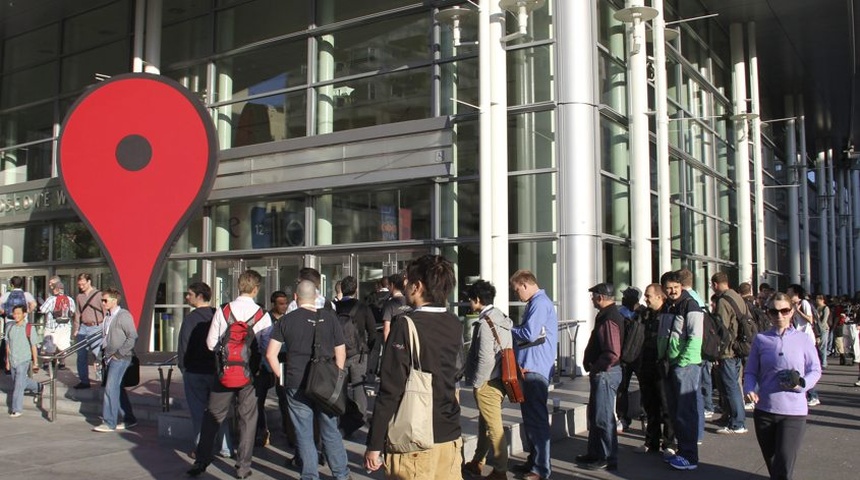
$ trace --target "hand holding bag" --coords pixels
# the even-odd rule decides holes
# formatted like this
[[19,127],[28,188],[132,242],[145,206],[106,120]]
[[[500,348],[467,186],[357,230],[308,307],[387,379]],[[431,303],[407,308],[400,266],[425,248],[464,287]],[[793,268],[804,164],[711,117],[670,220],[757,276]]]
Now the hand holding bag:
[[312,357],[306,375],[304,393],[309,398],[322,410],[329,415],[340,416],[346,411],[346,371],[339,368],[335,362],[333,355],[326,356],[320,355],[320,346],[317,340],[317,325],[322,321],[317,313],[314,329]]
[[388,430],[386,451],[394,453],[405,453],[431,449],[434,444],[433,421],[433,403],[432,374],[420,371],[420,344],[415,326],[410,317],[404,316],[408,328],[411,359],[409,372],[404,393],[397,410],[389,423]]
[[492,321],[487,316],[486,320],[492,332],[495,342],[499,346],[501,353],[501,380],[504,385],[506,393],[510,401],[514,403],[523,403],[525,400],[521,382],[524,377],[522,370],[517,362],[513,348],[502,348],[498,334]]

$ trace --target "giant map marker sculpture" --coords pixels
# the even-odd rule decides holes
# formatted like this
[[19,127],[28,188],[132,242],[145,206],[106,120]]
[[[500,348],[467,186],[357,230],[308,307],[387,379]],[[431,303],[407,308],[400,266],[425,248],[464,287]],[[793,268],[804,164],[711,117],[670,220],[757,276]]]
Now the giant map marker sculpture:
[[135,73],[116,76],[85,92],[73,105],[64,122],[60,133],[58,167],[60,178],[74,209],[95,237],[108,261],[117,286],[123,295],[123,304],[133,316],[142,341],[149,342],[150,321],[157,288],[168,252],[191,218],[208,198],[217,174],[217,141],[211,117],[196,97],[175,81],[161,76]]

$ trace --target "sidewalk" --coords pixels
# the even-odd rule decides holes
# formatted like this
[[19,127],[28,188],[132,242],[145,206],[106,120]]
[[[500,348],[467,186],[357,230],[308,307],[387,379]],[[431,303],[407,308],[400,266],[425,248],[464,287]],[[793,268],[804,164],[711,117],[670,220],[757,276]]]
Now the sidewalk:
[[[54,423],[46,421],[34,408],[29,396],[25,402],[25,416],[13,419],[0,414],[0,478],[23,478],[35,480],[54,480],[58,478],[97,480],[171,479],[182,478],[192,462],[188,457],[189,442],[159,438],[155,422],[144,422],[130,431],[112,434],[100,434],[89,431],[98,421],[97,416],[60,414]],[[715,427],[710,424],[701,451],[700,469],[689,473],[672,471],[655,456],[634,453],[635,448],[643,443],[639,423],[619,437],[621,451],[618,472],[588,472],[574,468],[573,457],[585,451],[585,437],[581,435],[554,442],[552,448],[554,480],[577,479],[660,479],[684,476],[698,480],[754,479],[767,477],[750,420],[746,421],[751,433],[738,436],[722,436],[714,434]],[[855,454],[860,442],[860,388],[853,386],[858,368],[837,366],[828,368],[819,386],[822,405],[811,409],[805,443],[810,446],[801,453],[796,472],[797,479],[836,478],[852,478],[860,468],[860,461]],[[285,439],[277,431],[273,435],[273,445],[255,450],[253,479],[299,478],[298,472],[285,467]],[[384,478],[380,472],[368,476],[361,466],[363,450],[364,432],[345,442],[354,479]],[[202,478],[233,479],[233,460],[217,459]],[[581,385],[588,384],[581,379],[563,381],[561,386],[572,391],[557,391],[550,394],[582,399]],[[157,387],[157,373],[152,386],[148,380],[141,388],[150,392]],[[174,378],[172,395],[181,394],[181,384]],[[9,387],[9,377],[4,375],[0,379],[4,392]],[[331,478],[327,467],[321,467],[321,478]],[[521,456],[510,459],[512,464],[523,460]],[[464,413],[464,423],[473,423]],[[464,404],[464,412],[471,412]]]

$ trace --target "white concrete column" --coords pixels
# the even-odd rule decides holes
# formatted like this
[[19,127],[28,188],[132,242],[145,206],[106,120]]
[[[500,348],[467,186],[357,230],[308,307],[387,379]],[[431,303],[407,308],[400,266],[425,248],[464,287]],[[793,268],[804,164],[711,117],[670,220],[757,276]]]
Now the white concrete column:
[[480,4],[479,19],[479,119],[479,192],[480,204],[479,208],[480,268],[480,277],[484,279],[491,279],[493,275],[492,250],[492,222],[493,218],[492,191],[492,178],[491,174],[493,162],[492,125],[490,119],[491,91],[491,77],[490,12],[489,7],[491,0],[482,0]]
[[146,5],[146,32],[144,46],[144,57],[145,59],[144,72],[154,74],[160,74],[162,18],[162,0],[147,0]]
[[816,183],[818,198],[819,232],[819,271],[820,291],[825,294],[832,294],[830,279],[830,258],[828,218],[829,214],[829,203],[830,203],[826,169],[827,162],[826,152],[819,152],[817,158]]
[[848,253],[848,212],[849,204],[847,196],[847,189],[846,170],[840,167],[837,172],[837,179],[839,208],[837,220],[839,235],[839,285],[843,294],[847,294],[851,293],[848,280],[848,264],[849,260]]
[[139,73],[144,71],[144,46],[145,30],[146,8],[146,0],[135,0],[135,9],[133,47],[133,55],[132,72]]
[[755,115],[751,122],[751,139],[752,143],[754,190],[755,200],[754,205],[755,241],[755,280],[754,287],[765,282],[767,268],[766,255],[766,229],[765,225],[763,163],[761,125],[761,113],[759,83],[755,22],[751,22],[747,24],[749,60],[750,95],[751,112]]
[[852,231],[853,239],[853,257],[854,271],[853,269],[854,286],[851,293],[854,294],[860,287],[860,171],[853,169],[851,171],[851,180],[850,185],[852,193],[852,209],[853,227]]
[[[752,281],[753,272],[751,203],[748,128],[748,119],[744,116],[735,124],[735,166],[737,195],[738,229],[738,262],[739,282]],[[744,56],[744,43],[743,24],[735,23],[730,26],[731,55],[733,79],[733,106],[736,115],[743,115],[747,113],[746,66]]]
[[[787,187],[786,191],[787,199],[788,231],[789,242],[787,255],[788,259],[788,270],[790,283],[795,284],[801,283],[800,235],[799,225],[800,223],[798,173],[796,134],[796,122],[794,118],[788,118],[785,127],[785,160],[787,172]],[[795,116],[794,101],[793,96],[787,95],[785,99],[785,111],[787,116]]]
[[803,102],[801,96],[798,101],[799,125],[799,139],[800,145],[798,155],[799,155],[798,176],[798,192],[800,196],[800,221],[802,225],[800,240],[800,248],[801,256],[800,260],[801,284],[808,291],[812,287],[810,269],[811,271],[810,248],[809,201],[808,203],[809,192],[808,171],[807,164],[805,118],[803,114]]
[[[630,235],[631,245],[631,275],[632,285],[642,289],[653,281],[652,265],[650,181],[650,152],[648,107],[647,52],[645,37],[645,24],[640,18],[634,18],[633,23],[627,25],[630,30],[627,67],[628,71],[627,85],[629,110],[628,114],[629,124],[630,162],[629,169],[631,221]],[[627,7],[641,7],[645,3],[641,0],[628,0]]]
[[586,290],[597,283],[601,261],[601,245],[598,226],[598,196],[600,151],[599,140],[599,97],[597,91],[597,42],[596,3],[583,1],[557,2],[557,58],[558,125],[557,148],[559,171],[559,280],[560,320],[576,319],[589,322],[579,329],[577,358],[579,364],[593,322],[594,312]]
[[831,258],[830,273],[830,283],[833,294],[838,295],[842,294],[842,286],[838,284],[838,280],[837,249],[837,244],[836,227],[838,219],[835,206],[837,201],[836,192],[837,187],[834,175],[834,161],[833,152],[832,148],[827,150],[827,186],[829,214],[828,217],[830,260]]
[[659,12],[653,23],[654,51],[656,130],[658,193],[658,233],[659,273],[672,270],[671,223],[671,190],[669,144],[669,129],[665,31],[665,20],[663,12],[663,0],[652,0],[652,7]]
[[497,286],[497,295],[494,304],[504,311],[509,311],[508,284],[511,273],[509,266],[508,215],[508,141],[507,118],[507,73],[505,45],[501,39],[506,35],[505,22],[505,13],[497,1],[484,2],[490,10],[489,38],[490,76],[490,110],[489,119],[491,123],[492,165],[490,172],[492,189],[491,194],[492,216],[491,239],[492,271],[491,282]]

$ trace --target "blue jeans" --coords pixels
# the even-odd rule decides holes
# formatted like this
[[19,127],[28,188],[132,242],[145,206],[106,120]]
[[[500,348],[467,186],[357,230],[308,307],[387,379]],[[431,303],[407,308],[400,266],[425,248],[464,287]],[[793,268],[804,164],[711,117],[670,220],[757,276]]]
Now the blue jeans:
[[728,421],[727,428],[735,430],[745,426],[745,408],[743,396],[738,383],[741,364],[741,359],[737,358],[720,359],[719,370],[720,378],[728,406],[730,410],[728,413]]
[[714,412],[713,392],[712,371],[712,363],[704,359],[701,364],[702,371],[701,374],[701,392],[704,411]]
[[822,368],[828,368],[827,360],[829,351],[827,343],[827,339],[829,336],[829,330],[825,330],[827,331],[823,331],[818,345],[817,345],[820,363]]
[[[97,357],[100,350],[101,341],[95,341],[95,348],[83,348],[77,352],[76,364],[80,383],[89,385],[90,383],[88,368],[89,370],[89,354],[91,350]],[[75,337],[75,342],[78,343],[82,342],[90,335],[98,331],[102,327],[98,326],[91,326],[81,325],[77,334]]]
[[700,420],[703,414],[699,393],[700,387],[701,367],[698,363],[682,367],[678,366],[670,367],[668,395],[669,408],[674,420],[675,432],[678,445],[678,453],[693,464],[698,464],[698,456],[697,433]]
[[318,466],[318,454],[314,440],[314,418],[318,420],[321,441],[331,471],[337,480],[344,480],[349,478],[350,474],[347,463],[347,456],[342,437],[338,429],[338,417],[329,415],[317,409],[301,390],[294,388],[287,388],[287,398],[289,414],[295,429],[298,446],[298,452],[302,462],[301,480],[319,479]]
[[[199,441],[203,417],[204,412],[208,406],[210,394],[212,390],[213,385],[216,380],[214,374],[199,374],[188,372],[182,373],[186,399],[192,422],[195,437],[194,442],[195,448]],[[229,433],[229,422],[222,422],[218,435],[221,439],[221,453],[231,452],[231,445]]]
[[[528,440],[531,445],[528,461],[533,466],[531,471],[545,478],[549,478],[551,473],[550,456],[550,443],[551,437],[550,433],[549,416],[547,406],[549,382],[547,378],[540,374],[533,372],[525,372],[522,384],[525,401],[520,405],[523,421],[523,426]],[[613,411],[613,422],[614,420],[614,395],[608,402],[607,408]]]
[[12,395],[11,409],[12,413],[18,412],[22,412],[23,408],[23,401],[25,390],[29,390],[35,392],[38,388],[37,382],[28,376],[31,361],[27,361],[18,364],[12,365],[11,372],[13,379],[14,387]]
[[613,405],[616,394],[622,375],[621,367],[616,365],[605,372],[600,372],[589,376],[590,386],[590,391],[587,410],[588,426],[588,455],[600,459],[605,459],[611,463],[617,462],[618,450],[618,441],[615,416]]
[[132,423],[136,422],[128,396],[125,390],[121,385],[124,374],[131,363],[131,358],[127,359],[115,359],[110,361],[107,371],[107,379],[105,384],[102,419],[105,424],[111,428],[116,428],[119,414],[122,413],[124,423]]

